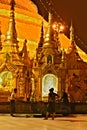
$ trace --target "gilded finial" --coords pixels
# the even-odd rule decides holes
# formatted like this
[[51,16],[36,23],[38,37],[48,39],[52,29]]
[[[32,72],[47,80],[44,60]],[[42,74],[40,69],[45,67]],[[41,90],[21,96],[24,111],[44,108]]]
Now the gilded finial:
[[72,43],[74,40],[74,29],[72,21],[71,21],[70,34],[70,39]]
[[1,30],[1,21],[0,23],[0,51],[2,49],[2,45],[1,38],[2,33]]
[[11,0],[10,4],[11,6],[11,10],[14,10],[15,0]]
[[1,20],[0,23],[0,37],[2,33],[1,32]]
[[40,40],[38,46],[38,47],[42,47],[43,46],[44,38],[44,33],[43,24],[43,20],[42,22],[41,33]]

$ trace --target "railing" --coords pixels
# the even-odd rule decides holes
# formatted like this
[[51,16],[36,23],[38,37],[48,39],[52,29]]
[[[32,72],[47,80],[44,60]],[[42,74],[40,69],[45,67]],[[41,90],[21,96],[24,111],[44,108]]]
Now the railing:
[[[24,113],[29,114],[27,113],[32,114],[34,114],[35,113],[44,115],[46,112],[48,103],[46,102],[41,102],[43,101],[37,102],[28,102],[22,101],[19,101],[15,102],[15,109],[16,107],[15,113]],[[63,113],[67,114],[71,114],[69,113],[75,114],[79,114],[77,113],[82,114],[87,114],[87,104],[86,102],[84,103],[70,103],[67,105],[62,104],[64,103],[56,103],[56,113],[59,114],[65,114]],[[10,102],[0,102],[0,113],[10,113]]]

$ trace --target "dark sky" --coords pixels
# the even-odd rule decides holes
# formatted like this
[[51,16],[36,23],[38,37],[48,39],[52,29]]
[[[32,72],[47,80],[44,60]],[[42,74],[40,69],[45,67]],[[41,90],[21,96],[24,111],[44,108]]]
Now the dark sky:
[[[81,42],[77,39],[76,40],[77,44],[79,44],[83,50],[85,50],[87,53],[87,0],[52,0],[52,8],[55,19],[56,17],[58,21],[59,20],[58,16],[60,16],[61,17],[63,22],[65,22],[68,27],[69,28],[66,28],[67,33],[69,30],[70,25],[71,21],[72,20],[74,27],[75,31],[75,35],[79,37],[77,38],[80,38]],[[43,13],[46,20],[46,18],[48,13],[46,9],[43,7],[47,7],[48,10],[48,4],[50,0],[32,0],[34,2],[35,2],[38,7],[39,14],[43,15]],[[42,7],[42,4],[43,3],[44,4]],[[41,2],[41,1],[43,2],[41,3]]]

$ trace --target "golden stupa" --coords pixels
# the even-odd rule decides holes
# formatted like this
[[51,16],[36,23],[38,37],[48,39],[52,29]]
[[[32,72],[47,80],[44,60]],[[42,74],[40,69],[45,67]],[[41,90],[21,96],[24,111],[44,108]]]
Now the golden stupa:
[[[35,53],[35,50],[38,44],[40,37],[41,28],[41,24],[43,19],[38,13],[38,9],[36,5],[30,0],[15,0],[16,5],[15,6],[15,13],[16,27],[18,40],[20,41],[19,43],[20,49],[22,48],[23,44],[22,44],[24,39],[27,39],[28,41],[28,45],[27,43],[29,53],[31,58],[34,57]],[[1,29],[3,36],[2,34],[2,38],[3,40],[6,33],[8,26],[9,16],[10,0],[0,0],[0,15]],[[59,38],[61,43],[61,47],[67,50],[69,48],[70,44],[70,40],[62,33],[63,34],[60,34]],[[78,47],[77,47],[79,54],[83,60],[87,62],[87,55]],[[47,24],[48,25],[46,21],[44,19],[44,24],[47,28]]]
[[[28,45],[27,43],[29,49],[30,57],[33,57],[35,53],[35,50],[37,46],[40,36],[40,31],[41,25],[43,18],[38,14],[38,10],[35,4],[30,0],[15,0],[16,5],[15,6],[15,14],[16,28],[18,40],[20,41],[19,44],[21,50],[22,47],[22,43],[24,39],[27,39],[28,41]],[[1,26],[0,24],[2,33],[3,34],[2,36],[3,40],[6,33],[8,27],[9,17],[10,4],[10,0],[1,0],[0,3],[0,18]],[[47,24],[45,20],[44,19],[44,24]]]
[[[87,56],[82,50],[77,47],[74,38],[74,29],[71,23],[70,32],[70,39],[65,36],[64,33],[57,32],[57,35],[52,35],[52,29],[51,14],[49,11],[49,22],[47,22],[38,14],[38,10],[35,4],[29,0],[15,0],[16,6],[13,2],[13,0],[1,0],[0,3],[0,15],[1,27],[0,34],[2,33],[2,35],[0,35],[0,42],[2,44],[0,52],[1,52],[0,58],[0,64],[1,64],[0,68],[1,76],[0,74],[1,92],[2,98],[3,100],[6,95],[6,101],[7,99],[6,92],[11,90],[12,88],[17,87],[18,91],[18,97],[22,97],[23,100],[26,97],[28,97],[24,95],[30,94],[30,98],[34,93],[34,99],[35,101],[39,101],[44,99],[48,92],[49,86],[49,82],[50,82],[50,86],[55,86],[56,91],[61,91],[61,90],[66,88],[66,89],[70,94],[74,96],[77,95],[75,89],[71,90],[75,85],[78,90],[80,88],[77,86],[78,78],[74,81],[75,77],[79,77],[80,81],[81,81],[79,85],[81,88],[81,93],[85,95],[86,84],[83,80],[87,81],[87,63],[83,62],[87,60]],[[42,21],[43,21],[45,29],[46,35],[44,32]],[[45,94],[44,93],[43,89],[44,91],[45,87],[47,90]],[[74,99],[74,100],[78,101],[78,97]],[[83,78],[82,76],[85,70],[85,73]],[[15,11],[14,8],[14,4],[15,6]],[[47,29],[46,31],[46,27],[48,27]],[[11,4],[11,9],[10,7]],[[73,93],[74,90],[74,95]],[[80,95],[80,90],[79,93]],[[74,79],[73,78],[74,75]]]

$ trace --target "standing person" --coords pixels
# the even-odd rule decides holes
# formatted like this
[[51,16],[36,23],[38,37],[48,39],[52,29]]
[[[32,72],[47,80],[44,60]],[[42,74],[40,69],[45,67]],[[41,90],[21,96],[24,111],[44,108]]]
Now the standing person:
[[71,112],[71,110],[69,106],[68,94],[64,91],[66,90],[63,90],[63,92],[61,100],[62,101],[61,108],[63,111],[63,116],[66,116],[70,114]]
[[57,96],[59,95],[53,92],[54,90],[54,88],[52,88],[48,90],[51,92],[49,92],[48,97],[48,106],[46,114],[46,118],[44,119],[48,119],[49,114],[52,114],[52,120],[54,120],[55,114],[55,104],[56,96]]
[[69,103],[68,96],[68,94],[64,91],[66,90],[63,90],[63,94],[61,99],[63,103],[63,104],[67,105]]
[[14,88],[13,92],[11,93],[10,102],[11,112],[11,116],[14,116],[15,110],[15,102],[17,98],[17,88]]

